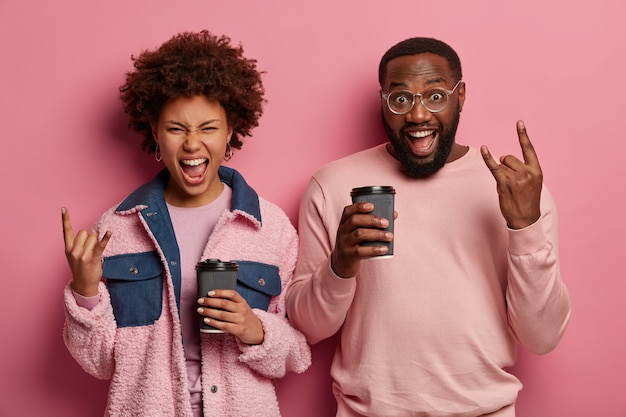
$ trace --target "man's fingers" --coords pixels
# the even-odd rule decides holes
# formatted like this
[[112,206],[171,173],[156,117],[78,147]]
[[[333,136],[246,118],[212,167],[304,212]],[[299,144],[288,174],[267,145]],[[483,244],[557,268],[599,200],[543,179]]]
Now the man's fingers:
[[499,165],[491,155],[486,146],[481,146],[481,151],[484,161],[495,177],[502,175],[509,169],[513,171],[522,171],[527,169],[527,167],[536,168],[535,172],[540,172],[541,168],[534,148],[528,136],[524,122],[521,120],[517,120],[517,130],[519,142],[523,156],[523,161],[512,155],[501,156]]
[[367,202],[363,203],[358,203],[354,204],[344,207],[344,208],[340,222],[340,225],[346,224],[349,220],[351,220],[353,216],[373,211],[374,207],[372,203]]
[[517,129],[519,141],[524,161],[527,165],[535,167],[539,167],[539,161],[533,146],[528,136],[526,128],[524,122],[521,120],[517,120]]
[[500,158],[500,162],[501,166],[504,166],[511,169],[513,171],[520,171],[524,170],[526,167],[526,163],[520,160],[516,157],[512,155],[505,155]]
[[484,161],[486,165],[492,173],[492,174],[497,180],[498,176],[498,172],[501,168],[497,161],[493,158],[488,149],[486,146],[481,146],[480,150]]

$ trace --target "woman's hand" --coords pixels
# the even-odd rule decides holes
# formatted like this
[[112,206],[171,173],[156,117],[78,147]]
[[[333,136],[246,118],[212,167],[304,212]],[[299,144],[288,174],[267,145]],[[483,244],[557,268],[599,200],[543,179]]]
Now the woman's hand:
[[204,316],[205,323],[238,337],[242,342],[250,345],[261,344],[264,339],[264,332],[262,324],[260,320],[250,307],[244,298],[236,290],[215,290],[209,292],[207,297],[200,298],[198,302],[201,306],[197,310],[200,315]]
[[65,252],[73,278],[71,285],[73,290],[77,293],[83,296],[88,297],[97,295],[99,291],[98,287],[102,277],[102,255],[107,244],[112,234],[108,230],[100,241],[96,233],[80,230],[75,236],[72,227],[68,210],[62,207],[62,221],[65,246]]

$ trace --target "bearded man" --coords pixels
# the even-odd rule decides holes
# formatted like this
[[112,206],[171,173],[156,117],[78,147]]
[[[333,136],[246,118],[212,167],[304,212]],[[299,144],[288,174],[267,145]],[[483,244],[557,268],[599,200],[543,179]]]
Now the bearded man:
[[[541,167],[522,121],[516,123],[523,159],[508,154],[496,161],[485,146],[476,149],[456,143],[456,132],[466,95],[459,57],[449,45],[433,38],[410,38],[391,47],[380,60],[379,73],[382,120],[389,142],[327,164],[313,175],[303,196],[299,216],[300,252],[293,283],[287,293],[287,313],[294,326],[302,331],[311,345],[341,332],[331,369],[338,417],[385,416],[472,416],[515,417],[515,402],[522,385],[507,369],[515,363],[517,343],[535,354],[544,354],[554,349],[564,333],[570,314],[570,299],[560,273],[557,220],[554,202],[544,183]],[[372,215],[373,203],[350,203],[351,188],[373,185],[394,186],[396,217],[393,234],[386,229],[390,220]],[[387,246],[362,246],[363,242],[394,240],[394,256],[383,259],[376,257],[387,254]]]

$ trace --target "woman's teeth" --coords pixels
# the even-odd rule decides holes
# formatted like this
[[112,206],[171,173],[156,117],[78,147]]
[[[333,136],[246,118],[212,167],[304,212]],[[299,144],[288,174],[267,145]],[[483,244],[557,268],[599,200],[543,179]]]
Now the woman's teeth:
[[187,165],[190,166],[197,166],[207,161],[205,158],[200,158],[202,159],[185,160],[181,160],[181,164]]

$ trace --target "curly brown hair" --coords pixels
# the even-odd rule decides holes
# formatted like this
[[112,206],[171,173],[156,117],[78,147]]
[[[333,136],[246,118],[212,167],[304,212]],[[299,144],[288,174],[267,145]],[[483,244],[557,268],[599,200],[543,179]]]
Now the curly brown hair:
[[151,123],[156,123],[163,107],[168,101],[183,96],[188,97],[203,95],[220,102],[225,111],[229,126],[233,128],[233,133],[230,143],[233,148],[240,149],[243,144],[240,137],[249,136],[252,129],[258,125],[258,120],[263,113],[264,91],[261,76],[264,72],[256,70],[257,61],[243,57],[243,48],[231,46],[229,37],[225,36],[218,37],[205,30],[196,33],[188,32],[179,33],[153,51],[144,51],[137,57],[131,56],[135,69],[126,74],[125,84],[120,87],[120,95],[125,112],[129,115],[128,127],[146,136],[141,146],[147,153],[153,153],[156,149],[156,143],[152,134]]

